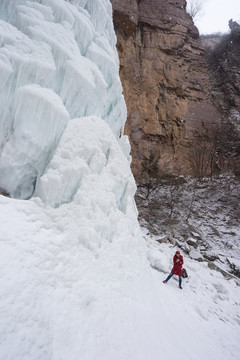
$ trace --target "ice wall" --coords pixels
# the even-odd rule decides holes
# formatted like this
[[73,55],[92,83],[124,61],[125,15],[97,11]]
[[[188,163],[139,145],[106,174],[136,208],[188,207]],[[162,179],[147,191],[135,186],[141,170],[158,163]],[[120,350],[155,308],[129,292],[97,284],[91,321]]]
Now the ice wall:
[[[148,306],[151,282],[145,247],[138,224],[134,196],[136,186],[130,169],[129,142],[125,136],[120,137],[126,118],[126,110],[118,70],[118,60],[115,46],[116,38],[113,30],[111,4],[109,0],[40,0],[36,1],[18,0],[0,0],[0,113],[0,187],[11,194],[11,198],[0,195],[0,358],[6,360],[94,360],[131,359],[145,360],[149,349],[153,348],[151,340],[144,349],[139,347],[142,337],[136,337],[134,328],[141,329],[151,321],[152,303]],[[141,310],[147,308],[143,317]]]
[[[57,149],[44,174],[40,178],[36,187],[35,196],[39,196],[45,204],[57,207],[65,203],[79,204],[84,208],[92,208],[93,203],[97,213],[99,208],[109,216],[114,209],[126,214],[130,199],[132,204],[136,188],[134,180],[129,167],[129,163],[124,155],[120,146],[106,123],[95,115],[90,117],[80,118],[71,120],[62,136]],[[109,222],[109,228],[111,228],[111,222]],[[108,234],[110,229],[106,229]]]
[[[61,137],[72,118],[81,118],[93,115],[105,120],[117,139],[122,131],[126,117],[126,110],[118,73],[119,64],[115,44],[116,40],[112,22],[112,9],[109,0],[31,0],[1,0],[0,5],[0,114],[0,188],[7,192],[13,197],[27,199],[31,197],[40,178],[57,149]],[[57,204],[62,203],[58,196]]]

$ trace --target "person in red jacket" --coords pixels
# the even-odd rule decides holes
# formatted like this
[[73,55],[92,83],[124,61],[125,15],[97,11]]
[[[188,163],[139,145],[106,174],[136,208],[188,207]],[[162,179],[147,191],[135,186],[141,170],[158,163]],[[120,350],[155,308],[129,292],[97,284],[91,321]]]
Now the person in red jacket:
[[166,284],[170,278],[174,275],[178,275],[179,277],[179,288],[182,289],[182,285],[181,287],[182,281],[182,266],[184,262],[183,263],[183,258],[179,251],[176,251],[176,253],[173,258],[173,264],[174,264],[173,268],[170,273],[169,276],[162,282]]

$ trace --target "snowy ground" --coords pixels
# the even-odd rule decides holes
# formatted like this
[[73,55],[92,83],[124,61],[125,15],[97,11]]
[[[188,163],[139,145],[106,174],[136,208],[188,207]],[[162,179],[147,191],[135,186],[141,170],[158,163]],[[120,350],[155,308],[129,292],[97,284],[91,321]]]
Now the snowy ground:
[[[154,238],[146,237],[146,247],[140,232],[129,235],[129,217],[122,219],[116,235],[112,239],[94,243],[90,233],[78,232],[77,220],[82,212],[81,206],[71,204],[72,211],[65,205],[55,209],[43,205],[38,198],[29,201],[9,199],[0,195],[1,221],[1,248],[0,341],[1,359],[8,360],[96,360],[100,358],[106,360],[147,360],[175,360],[177,351],[181,355],[181,359],[198,360],[213,359],[226,360],[239,360],[240,346],[239,342],[240,328],[240,288],[233,279],[228,281],[218,272],[209,269],[206,263],[199,263],[184,255],[185,264],[189,277],[183,284],[183,290],[179,290],[177,280],[173,279],[165,286],[162,281],[172,268],[172,256],[177,249],[170,244],[158,244]],[[91,214],[86,207],[86,216]],[[150,263],[159,270],[152,269]]]
[[[189,277],[183,280],[183,290],[178,289],[178,276],[171,279],[166,285],[162,283],[172,268],[172,257],[177,249],[173,245],[165,244],[159,244],[154,238],[146,237],[148,248],[148,257],[153,267],[159,270],[152,270],[152,274],[155,284],[161,320],[159,332],[164,347],[173,348],[180,353],[180,359],[239,359],[240,349],[239,341],[240,331],[240,284],[238,280],[228,280],[220,273],[209,269],[206,263],[199,263],[184,255],[184,266],[187,270]],[[162,358],[172,358],[167,356]]]

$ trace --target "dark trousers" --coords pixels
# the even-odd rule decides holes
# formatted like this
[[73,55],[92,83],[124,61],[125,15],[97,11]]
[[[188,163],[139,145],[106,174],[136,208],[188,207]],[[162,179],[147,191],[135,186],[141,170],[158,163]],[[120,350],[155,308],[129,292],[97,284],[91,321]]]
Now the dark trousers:
[[[165,281],[168,282],[169,278],[170,280],[174,274],[172,273],[170,273],[168,277],[167,277]],[[183,277],[179,276],[179,286],[181,286],[182,282],[182,278]]]

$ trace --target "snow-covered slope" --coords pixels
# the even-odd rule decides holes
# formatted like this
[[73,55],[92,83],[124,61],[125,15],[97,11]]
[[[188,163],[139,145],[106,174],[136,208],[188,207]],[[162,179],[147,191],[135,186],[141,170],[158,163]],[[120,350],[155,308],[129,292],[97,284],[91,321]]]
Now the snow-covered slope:
[[[185,293],[173,286],[166,288],[162,283],[164,273],[152,272],[147,256],[147,249],[137,221],[137,213],[134,200],[135,184],[129,165],[129,145],[126,137],[119,137],[126,118],[126,111],[120,84],[110,1],[106,0],[40,0],[36,1],[18,0],[1,0],[0,5],[0,69],[2,81],[0,85],[1,131],[0,185],[12,198],[0,195],[0,360],[143,360],[176,359],[176,351],[184,360],[237,359],[240,349],[235,337],[240,325],[233,318],[233,310],[238,304],[239,287],[223,279],[217,279],[218,273],[212,272],[201,300],[205,302],[203,316],[199,310],[200,304],[193,306],[197,289],[197,276],[193,277],[194,285]],[[216,289],[227,289],[228,294],[223,290],[224,309],[232,315],[229,322],[218,314],[223,303],[216,298],[211,306],[213,310],[210,317],[206,309],[211,301],[214,284]],[[167,262],[167,249],[164,256],[153,255],[170,270],[172,264]],[[200,272],[202,265],[192,263],[192,271]],[[227,323],[228,338],[223,335],[223,322]],[[189,312],[186,300],[193,308]],[[186,328],[186,336],[180,331]]]
[[[152,360],[166,359],[174,360],[178,357],[185,360],[238,360],[240,351],[239,337],[240,329],[240,287],[232,280],[227,280],[218,272],[208,269],[206,263],[198,263],[184,256],[185,264],[190,278],[183,282],[183,291],[178,288],[177,279],[172,279],[166,286],[161,282],[172,268],[172,256],[176,249],[166,244],[159,245],[156,241],[148,238],[148,256],[151,262],[160,271],[152,270],[147,260],[147,253],[140,234],[137,230],[136,219],[131,211],[123,217],[120,212],[106,207],[110,213],[104,212],[104,199],[100,198],[101,194],[92,190],[92,178],[84,189],[90,196],[89,205],[83,196],[83,204],[65,204],[55,209],[43,205],[38,198],[29,201],[9,199],[0,196],[1,216],[1,249],[0,253],[1,275],[0,312],[0,347],[1,359],[12,360],[79,360],[115,359]],[[97,189],[102,185],[95,181]]]
[[[240,349],[239,341],[240,329],[240,294],[239,279],[226,280],[220,272],[213,271],[208,268],[207,263],[199,263],[184,255],[184,266],[187,270],[189,277],[183,280],[183,291],[177,291],[178,281],[177,277],[173,278],[166,284],[159,284],[160,279],[165,279],[171,269],[172,257],[175,252],[173,245],[165,244],[160,244],[153,238],[147,236],[148,252],[148,257],[153,267],[159,271],[153,270],[153,276],[155,283],[159,305],[159,309],[161,320],[161,329],[163,346],[166,355],[161,359],[174,359],[174,350],[176,355],[176,350],[180,359],[198,360],[211,359],[239,359]],[[174,349],[173,354],[170,353]]]

